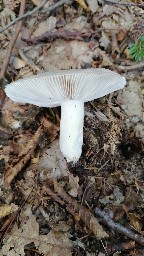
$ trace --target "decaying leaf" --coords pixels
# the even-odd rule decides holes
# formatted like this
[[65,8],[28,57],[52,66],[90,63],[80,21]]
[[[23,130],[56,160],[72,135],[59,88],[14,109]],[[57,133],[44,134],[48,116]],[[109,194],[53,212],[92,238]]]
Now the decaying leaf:
[[44,151],[41,158],[40,159],[39,163],[38,168],[40,172],[40,176],[42,181],[46,180],[49,177],[61,178],[65,176],[68,176],[67,168],[67,164],[65,159],[60,151],[59,142],[60,141],[56,140],[48,146],[50,147]]
[[14,69],[19,69],[25,67],[26,63],[25,61],[17,57],[15,57],[11,59],[11,65],[12,65]]
[[127,212],[127,215],[130,221],[131,225],[133,225],[136,230],[140,232],[141,232],[143,224],[141,218],[137,215],[139,214],[133,213],[131,213]]
[[74,177],[73,175],[69,174],[69,178],[68,193],[73,197],[77,197],[78,193],[79,183],[79,177],[78,176]]
[[58,134],[60,127],[59,128],[59,123],[57,124],[52,123],[49,119],[48,121],[48,118],[43,117],[42,116],[40,120],[42,124],[50,136],[49,139],[51,142],[55,140]]
[[125,91],[120,93],[119,94],[117,99],[119,103],[126,113],[129,116],[134,117],[132,116],[137,116],[137,118],[142,118],[143,113],[142,104],[142,95],[140,87],[140,82],[139,82],[135,80],[131,80],[130,79],[129,84]]
[[87,0],[87,2],[89,6],[89,9],[93,12],[91,13],[95,13],[98,9],[99,8],[98,1],[96,0]]
[[40,177],[43,182],[48,178],[53,178],[60,179],[64,177],[68,177],[68,183],[67,185],[69,194],[74,197],[77,197],[78,193],[79,183],[79,178],[78,176],[74,176],[73,174],[69,172],[66,161],[60,150],[59,146],[59,142],[60,141],[56,140],[48,146],[50,147],[44,151],[41,157],[38,165],[38,169],[40,172]]
[[74,1],[78,2],[81,7],[82,5],[82,8],[86,11],[88,11],[89,10],[85,2],[83,1],[85,0],[76,0]]
[[90,210],[83,206],[78,203],[77,201],[67,194],[57,181],[55,179],[49,180],[50,184],[52,183],[54,187],[54,192],[46,186],[43,186],[43,192],[45,192],[50,195],[53,199],[62,205],[65,205],[66,203],[66,208],[74,217],[77,221],[82,220],[86,226],[90,229],[95,236],[100,239],[106,237],[108,237],[108,234],[104,231],[102,227],[98,222],[97,220],[90,211]]
[[47,20],[40,23],[39,24],[35,31],[34,30],[34,34],[36,37],[41,35],[43,33],[54,30],[55,28],[57,19],[55,17],[51,16],[47,19]]
[[69,233],[57,231],[57,232],[52,230],[46,235],[39,235],[39,225],[36,221],[36,217],[32,214],[31,210],[30,206],[27,210],[22,212],[21,217],[22,227],[18,228],[17,224],[15,224],[11,232],[11,234],[8,234],[4,240],[4,244],[2,248],[2,255],[19,256],[17,255],[25,256],[25,246],[33,242],[40,253],[44,253],[42,254],[47,255],[54,256],[52,255],[61,256],[67,254],[65,255],[71,256],[71,243],[69,239]]
[[13,210],[12,211],[12,206],[10,205],[3,205],[1,206],[0,207],[0,219],[6,216],[12,212]]
[[108,48],[110,44],[110,40],[107,34],[103,31],[102,32],[102,37],[100,38],[101,46],[103,46],[106,50]]
[[11,182],[14,178],[27,162],[30,158],[35,148],[42,133],[42,129],[43,128],[39,127],[35,134],[33,136],[31,140],[30,140],[25,148],[23,148],[22,152],[19,154],[21,155],[20,159],[16,162],[13,163],[6,171],[4,175],[4,181],[5,185],[9,186]]

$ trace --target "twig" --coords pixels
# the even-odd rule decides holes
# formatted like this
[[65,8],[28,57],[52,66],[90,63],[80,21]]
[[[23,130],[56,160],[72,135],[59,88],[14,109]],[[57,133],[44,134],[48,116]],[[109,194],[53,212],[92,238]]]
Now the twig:
[[144,237],[131,231],[132,230],[129,230],[125,227],[118,223],[113,221],[108,214],[107,214],[103,211],[102,211],[98,208],[96,206],[95,210],[96,214],[101,217],[106,224],[111,228],[128,237],[141,244],[142,245],[144,245]]
[[26,57],[22,51],[23,50],[19,50],[19,54],[20,56],[30,68],[34,71],[40,71],[40,68],[35,65],[32,60],[30,60]]
[[[26,18],[26,17],[30,16],[38,11],[44,6],[47,1],[48,0],[44,0],[39,6],[35,8],[31,11],[28,12],[23,15],[22,14],[17,18],[15,19],[10,23],[0,30],[0,34],[1,33],[12,26],[13,25],[19,21]],[[59,7],[63,4],[69,2],[69,0],[62,0],[57,3],[51,6],[44,10],[44,12],[49,12],[57,8],[58,7]]]
[[[43,7],[47,1],[48,0],[45,0],[41,3],[43,4],[41,4],[37,7],[33,9],[33,10],[28,12],[24,14],[22,13],[20,13],[19,17],[18,17],[15,19],[10,23],[0,30],[0,34],[1,33],[12,26],[13,25],[19,21],[33,14]],[[22,3],[22,5],[24,1],[25,3],[25,0],[23,0]]]
[[71,31],[73,32],[66,30],[58,30],[53,32],[49,31],[44,33],[39,36],[31,38],[32,39],[24,39],[22,38],[23,41],[29,44],[29,43],[34,45],[42,42],[51,42],[57,39],[72,40],[76,40],[83,41],[83,39],[81,35],[82,35],[82,33],[78,31]]
[[133,6],[144,7],[144,4],[140,4],[130,3],[124,3],[116,2],[108,0],[104,0],[105,3],[110,4],[118,5],[129,6]]
[[43,13],[52,11],[57,8],[64,4],[68,4],[74,1],[68,0],[62,0],[58,2],[52,6],[51,6],[47,8],[42,11]]
[[[17,25],[15,32],[9,44],[8,50],[7,51],[6,56],[2,69],[0,73],[0,80],[4,77],[7,70],[7,68],[9,64],[10,59],[12,52],[12,51],[17,40],[19,34],[21,30],[22,25],[22,21],[20,21]],[[23,14],[25,10],[26,0],[23,0],[21,3],[19,14],[19,16],[23,15]]]
[[[104,231],[102,227],[98,222],[97,220],[89,210],[85,207],[81,205],[74,199],[64,191],[64,190],[54,178],[49,180],[48,181],[48,187],[47,185],[43,186],[43,190],[42,188],[43,193],[45,192],[52,197],[55,201],[64,206],[65,205],[66,206],[66,210],[72,214],[77,221],[82,220],[85,224],[93,233],[96,237],[102,239],[100,238],[108,237],[108,234]],[[51,183],[54,188],[53,187],[54,192],[50,187],[50,185]]]
[[10,184],[15,177],[21,170],[25,165],[30,158],[35,148],[36,147],[40,137],[42,133],[42,127],[40,126],[36,132],[30,140],[25,148],[24,148],[22,152],[20,152],[18,161],[16,163],[14,162],[13,166],[11,165],[6,171],[4,175],[4,183],[6,186],[10,185]]
[[144,66],[144,61],[140,62],[140,63],[128,66],[121,66],[123,65],[116,66],[117,70],[118,70],[122,71],[120,70],[129,71],[134,69],[143,68]]

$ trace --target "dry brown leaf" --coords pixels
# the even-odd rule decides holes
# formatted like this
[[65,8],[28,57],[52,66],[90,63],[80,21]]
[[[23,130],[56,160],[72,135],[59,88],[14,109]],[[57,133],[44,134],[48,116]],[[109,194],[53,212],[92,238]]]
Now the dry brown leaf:
[[4,102],[5,96],[4,90],[0,87],[0,106],[2,106]]
[[33,33],[35,37],[36,35],[36,37],[41,35],[43,33],[54,30],[56,26],[57,19],[53,16],[50,16],[48,19],[38,24],[38,26],[34,32],[35,33]]
[[17,70],[18,69],[22,68],[26,66],[26,62],[23,60],[17,57],[13,57],[13,59],[12,57],[10,63],[13,68]]
[[39,6],[41,4],[41,0],[30,0],[32,1],[34,5]]
[[6,146],[1,148],[0,149],[0,160],[4,159],[6,164],[8,163],[10,156],[11,150],[10,146]]
[[21,256],[25,256],[25,252],[24,249],[25,245],[29,244],[33,242],[38,250],[45,255],[51,255],[62,256],[66,254],[66,255],[71,256],[71,243],[69,239],[69,233],[65,232],[54,231],[52,230],[46,235],[39,235],[39,225],[36,221],[36,217],[32,214],[30,206],[26,211],[22,212],[21,217],[21,228],[18,228],[16,224],[14,226],[11,232],[11,234],[8,234],[4,240],[4,244],[2,248],[2,255],[16,256],[21,255]]
[[[102,239],[100,238],[108,237],[108,234],[104,231],[103,227],[99,224],[97,220],[90,211],[85,207],[81,205],[74,199],[67,194],[59,184],[56,180],[53,179],[53,181],[54,189],[60,198],[66,203],[66,207],[68,211],[70,210],[71,214],[73,211],[73,216],[77,218],[75,219],[78,221],[81,219],[84,223],[93,233],[96,237]],[[79,215],[79,219],[78,217]]]
[[125,91],[119,93],[117,99],[118,103],[120,104],[122,108],[128,116],[133,117],[133,116],[137,116],[138,119],[142,119],[143,115],[142,99],[141,84],[140,82],[133,79],[134,80],[130,80],[128,85],[125,90]]
[[52,123],[48,118],[43,117],[42,116],[40,120],[41,122],[41,123],[50,135],[50,138],[49,138],[51,142],[55,140],[57,136],[60,129],[59,124],[60,123],[56,124]]
[[110,44],[110,40],[107,34],[103,31],[102,30],[102,35],[100,39],[100,43],[101,41],[100,45],[103,46],[106,51],[107,49],[108,48]]
[[11,205],[3,205],[1,206],[0,207],[0,219],[1,219],[11,213],[13,210]]
[[16,1],[10,0],[3,0],[4,3],[6,7],[10,9],[11,10],[15,10],[13,9],[17,8],[20,3],[20,0],[14,0]]
[[136,230],[140,232],[141,232],[143,224],[141,218],[135,213],[128,213],[127,211],[127,215],[130,221],[131,225],[133,225]]
[[6,186],[10,185],[11,182],[14,178],[21,170],[30,158],[35,148],[42,133],[42,127],[39,127],[35,134],[33,135],[32,139],[30,139],[26,147],[20,152],[19,156],[21,156],[18,160],[17,162],[12,163],[10,167],[5,171],[4,178],[4,182]]
[[59,143],[58,139],[57,141],[56,139],[54,142],[49,145],[48,149],[44,150],[44,151],[41,158],[40,159],[39,163],[38,168],[40,172],[40,177],[42,181],[44,181],[48,178],[53,177],[57,179],[59,179],[65,176],[68,176],[67,165],[66,161],[60,150]]
[[119,42],[122,42],[124,39],[126,35],[126,30],[120,30],[117,35],[117,38]]
[[87,2],[89,6],[89,9],[93,12],[91,13],[95,13],[98,9],[99,7],[98,3],[98,0],[87,0]]
[[79,4],[85,11],[89,11],[89,9],[84,1],[85,0],[74,0],[79,3]]
[[69,174],[69,178],[68,193],[73,197],[77,197],[78,193],[79,185],[79,177],[78,176],[74,177],[73,175]]
[[75,176],[71,173],[69,171],[67,167],[67,163],[66,160],[60,151],[59,142],[60,141],[56,140],[54,142],[49,145],[48,149],[44,150],[44,151],[40,159],[38,166],[40,173],[41,180],[43,181],[47,180],[48,177],[51,178],[61,179],[62,178],[65,176],[67,176],[69,180],[68,183],[68,193],[72,196],[77,198],[79,186],[79,177],[77,176]]

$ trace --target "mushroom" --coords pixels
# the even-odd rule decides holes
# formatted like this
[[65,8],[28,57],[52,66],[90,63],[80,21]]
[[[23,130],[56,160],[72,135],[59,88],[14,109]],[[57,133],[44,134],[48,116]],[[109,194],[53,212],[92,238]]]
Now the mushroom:
[[125,78],[115,72],[111,71],[107,69],[101,68],[94,69],[90,68],[85,70],[67,70],[48,72],[35,75],[13,82],[6,87],[5,91],[8,97],[12,100],[16,102],[26,103],[30,103],[38,106],[47,107],[54,107],[61,106],[60,138],[60,147],[61,151],[66,158],[68,162],[77,162],[80,157],[82,152],[83,138],[84,110],[84,102],[90,101],[99,98],[108,94],[112,92],[123,88],[126,83]]

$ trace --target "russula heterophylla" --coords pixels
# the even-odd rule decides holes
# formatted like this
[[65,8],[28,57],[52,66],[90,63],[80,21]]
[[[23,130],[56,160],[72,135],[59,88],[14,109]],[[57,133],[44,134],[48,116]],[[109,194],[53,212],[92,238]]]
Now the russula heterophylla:
[[66,158],[69,163],[71,161],[76,162],[80,157],[82,152],[83,138],[84,109],[84,102],[90,101],[96,99],[123,88],[126,83],[125,78],[115,72],[102,68],[96,68],[98,69],[75,70],[67,70],[48,72],[35,75],[21,79],[8,85],[5,89],[6,95],[12,100],[16,102],[26,103],[30,103],[38,106],[45,107],[54,107],[61,106],[60,138],[60,147],[61,151]]

